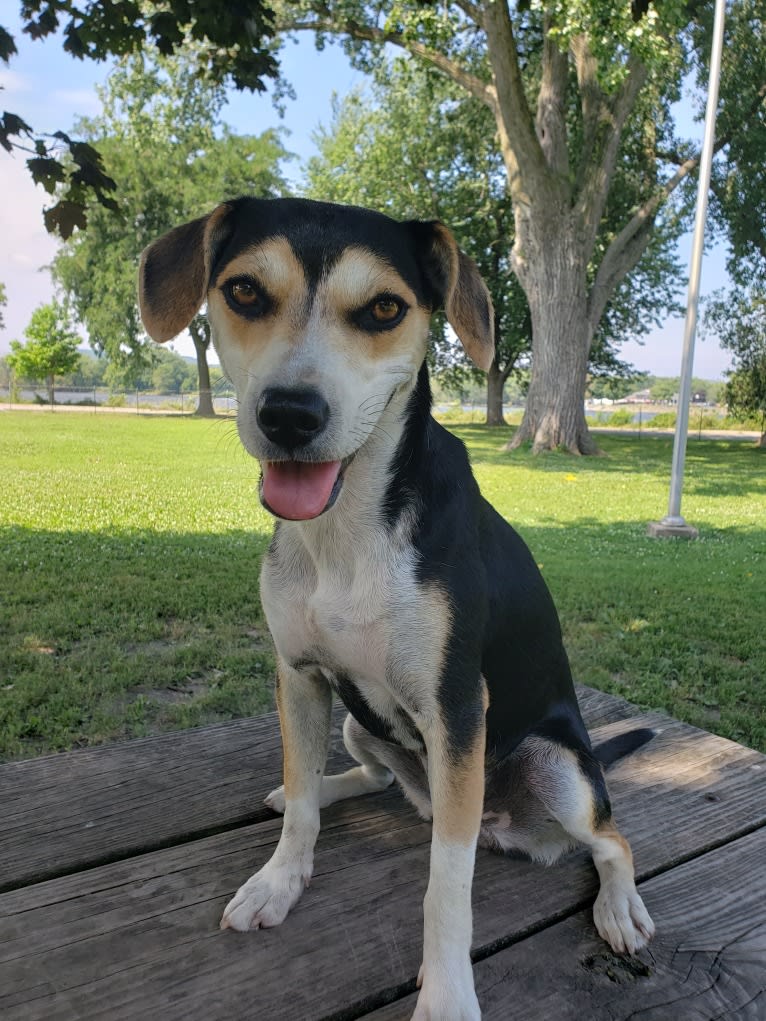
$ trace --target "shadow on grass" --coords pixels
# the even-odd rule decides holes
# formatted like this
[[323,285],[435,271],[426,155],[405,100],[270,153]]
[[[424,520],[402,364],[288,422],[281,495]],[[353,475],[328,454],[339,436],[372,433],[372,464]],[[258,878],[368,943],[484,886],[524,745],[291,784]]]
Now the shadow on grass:
[[[4,555],[0,568],[3,632],[0,642],[0,756],[18,757],[255,714],[272,708],[273,656],[259,599],[258,572],[269,537],[263,533],[178,534],[143,531],[100,533],[37,531],[16,527],[0,531]],[[520,528],[556,599],[577,679],[757,747],[766,748],[763,627],[763,560],[766,553],[766,531],[732,527],[696,543],[648,539],[643,521],[604,523],[585,516],[579,520],[540,522]]]
[[622,521],[608,524],[584,517],[564,524],[553,521],[518,528],[534,555],[558,607],[575,679],[648,707],[661,708],[677,718],[766,752],[766,648],[761,637],[765,595],[766,528],[732,527],[704,531],[700,542],[649,539],[645,521]]
[[13,527],[0,530],[3,553],[0,574],[3,629],[0,641],[0,757],[18,757],[253,714],[272,708],[273,656],[259,601],[258,581],[261,557],[269,539],[263,533],[178,534],[139,530],[127,532],[55,532]]

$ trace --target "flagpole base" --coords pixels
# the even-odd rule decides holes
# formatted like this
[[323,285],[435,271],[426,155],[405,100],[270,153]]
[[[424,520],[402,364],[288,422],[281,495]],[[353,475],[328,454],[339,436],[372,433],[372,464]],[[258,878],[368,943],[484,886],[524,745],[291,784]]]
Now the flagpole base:
[[688,524],[682,517],[670,517],[668,516],[659,521],[653,521],[648,524],[647,529],[647,533],[650,537],[657,538],[668,538],[697,539],[699,536],[699,530],[693,526]]

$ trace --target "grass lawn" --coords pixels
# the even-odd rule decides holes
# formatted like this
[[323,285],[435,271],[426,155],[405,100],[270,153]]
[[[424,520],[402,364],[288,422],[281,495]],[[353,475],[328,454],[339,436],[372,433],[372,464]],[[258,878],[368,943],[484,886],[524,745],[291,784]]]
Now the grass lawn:
[[[257,501],[257,466],[241,451],[233,422],[103,415],[0,413],[0,758],[16,758],[258,713],[272,708],[272,653],[258,598],[258,566],[272,528]],[[468,445],[483,492],[522,534],[534,552],[559,608],[576,678],[766,751],[766,452],[744,443],[689,441],[683,514],[702,531],[698,543],[646,538],[646,521],[664,515],[672,441],[662,438],[600,437],[606,456],[584,460],[556,454],[534,459],[524,452],[500,453],[507,432],[476,425],[454,427]]]

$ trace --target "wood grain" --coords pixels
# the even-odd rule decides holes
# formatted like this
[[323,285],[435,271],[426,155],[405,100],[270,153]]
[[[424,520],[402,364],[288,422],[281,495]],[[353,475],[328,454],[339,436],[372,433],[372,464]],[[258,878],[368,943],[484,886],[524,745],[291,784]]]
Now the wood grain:
[[[324,813],[313,884],[281,928],[244,935],[216,930],[220,911],[237,885],[271,854],[282,822],[274,819],[12,892],[0,898],[0,1013],[7,1019],[135,1018],[192,1019],[265,1017],[301,1021],[338,1015],[355,1017],[411,989],[420,962],[423,895],[427,879],[430,827],[417,819],[393,790],[331,807]],[[731,742],[679,724],[666,723],[663,733],[611,771],[610,783],[622,828],[633,844],[639,876],[647,877],[672,867],[765,822],[763,757]],[[574,854],[552,869],[481,853],[478,860],[474,895],[475,945],[480,954],[491,954],[585,908],[595,895],[595,872],[582,854]],[[657,714],[646,714],[598,727],[597,740],[637,725],[656,725]],[[550,970],[548,958],[537,955],[536,965],[544,981]],[[582,934],[589,932],[589,911],[573,927]]]
[[[596,937],[589,916],[582,912],[481,962],[473,968],[484,1021],[509,1021],[512,1017],[532,1021],[710,1021],[762,1021],[766,1013],[766,829],[761,829],[642,884],[641,891],[660,927],[654,943],[635,958],[617,957]],[[410,1016],[416,999],[413,994],[367,1016],[367,1021],[397,1021]]]

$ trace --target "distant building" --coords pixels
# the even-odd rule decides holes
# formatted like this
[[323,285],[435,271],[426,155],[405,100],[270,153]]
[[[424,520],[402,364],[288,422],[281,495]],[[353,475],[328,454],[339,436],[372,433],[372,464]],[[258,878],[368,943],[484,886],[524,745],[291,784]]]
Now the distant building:
[[620,404],[641,404],[651,402],[651,395],[650,390],[647,388],[630,394],[616,402]]

